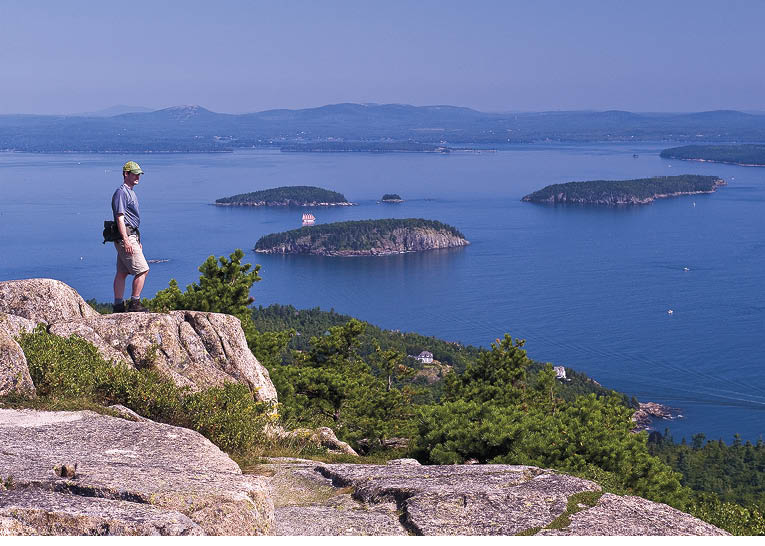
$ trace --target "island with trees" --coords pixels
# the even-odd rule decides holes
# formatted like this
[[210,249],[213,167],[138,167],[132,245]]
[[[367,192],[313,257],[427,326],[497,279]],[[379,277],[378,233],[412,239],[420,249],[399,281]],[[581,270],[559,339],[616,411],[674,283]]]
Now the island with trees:
[[306,254],[326,256],[378,256],[445,248],[461,247],[469,244],[462,233],[453,227],[434,220],[416,219],[379,219],[341,222],[305,227],[286,232],[267,235],[259,239],[254,248],[256,252],[268,254]]
[[356,204],[348,201],[343,194],[321,188],[310,186],[285,186],[281,187],[234,195],[229,197],[217,199],[214,205],[223,206],[285,206],[306,207],[329,206],[351,206]]
[[739,145],[693,145],[670,148],[662,151],[659,157],[670,159],[692,160],[696,161],[725,163],[746,166],[765,166],[765,145],[759,144],[741,144]]
[[686,175],[663,176],[639,179],[623,180],[598,180],[549,185],[544,188],[523,197],[521,201],[552,204],[608,205],[634,205],[651,203],[656,199],[676,196],[713,193],[718,187],[727,184],[724,180],[716,176]]
[[391,194],[387,193],[382,196],[382,197],[381,201],[385,203],[399,203],[403,202],[403,200],[400,195],[396,194]]

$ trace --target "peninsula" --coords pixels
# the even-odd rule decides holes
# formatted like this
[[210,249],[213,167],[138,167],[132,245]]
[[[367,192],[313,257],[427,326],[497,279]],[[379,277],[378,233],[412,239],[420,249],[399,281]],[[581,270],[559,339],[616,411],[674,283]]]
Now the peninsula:
[[605,205],[611,206],[649,204],[655,199],[684,195],[712,193],[720,186],[727,184],[724,180],[714,176],[688,175],[679,175],[617,181],[598,180],[549,185],[542,189],[525,196],[521,201],[552,204],[572,204]]
[[258,240],[254,248],[256,252],[270,254],[306,254],[326,256],[375,256],[397,254],[442,248],[461,247],[469,244],[462,233],[453,227],[434,220],[416,219],[381,219],[342,222],[311,226],[285,232],[267,235]]
[[746,166],[765,166],[765,145],[759,144],[743,144],[741,145],[691,145],[666,149],[661,152],[660,157],[664,158],[724,163]]
[[321,188],[309,186],[285,186],[270,189],[240,194],[228,197],[217,199],[214,205],[223,206],[285,206],[306,207],[329,206],[351,206],[355,204],[348,201],[343,194]]

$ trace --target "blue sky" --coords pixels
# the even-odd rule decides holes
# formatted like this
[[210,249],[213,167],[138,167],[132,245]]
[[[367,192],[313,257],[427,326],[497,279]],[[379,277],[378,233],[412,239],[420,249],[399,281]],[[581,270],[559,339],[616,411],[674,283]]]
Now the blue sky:
[[302,108],[340,102],[362,102],[460,105],[487,111],[535,111],[557,109],[622,109],[634,111],[694,111],[716,109],[765,110],[765,72],[761,58],[765,45],[765,1],[606,0],[602,1],[410,1],[189,1],[135,0],[131,2],[0,0],[0,113],[67,113],[99,110],[119,103],[157,108],[197,103],[215,111],[237,113],[276,108]]

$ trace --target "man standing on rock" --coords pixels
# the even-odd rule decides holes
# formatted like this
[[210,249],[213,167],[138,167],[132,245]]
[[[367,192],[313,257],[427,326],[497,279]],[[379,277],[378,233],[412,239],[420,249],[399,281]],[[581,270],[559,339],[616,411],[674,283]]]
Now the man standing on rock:
[[[114,193],[112,199],[112,211],[121,239],[114,242],[117,253],[117,269],[114,281],[114,312],[144,312],[148,311],[139,301],[149,267],[143,255],[139,229],[140,222],[138,200],[134,190],[143,172],[139,165],[133,161],[128,161],[123,167],[123,183]],[[127,306],[123,299],[125,288],[125,282],[128,275],[133,275],[131,298]]]

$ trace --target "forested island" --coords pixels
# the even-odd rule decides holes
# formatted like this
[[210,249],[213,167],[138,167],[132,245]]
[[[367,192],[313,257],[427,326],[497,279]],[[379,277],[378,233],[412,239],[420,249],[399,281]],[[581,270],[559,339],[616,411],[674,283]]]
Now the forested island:
[[725,163],[746,166],[765,166],[765,145],[759,144],[743,144],[741,145],[691,145],[666,149],[661,152],[660,157],[665,158]]
[[387,203],[398,203],[403,202],[403,200],[400,195],[396,194],[384,194],[382,197],[381,201]]
[[544,188],[523,197],[522,201],[553,204],[624,205],[649,204],[655,199],[675,196],[711,193],[727,182],[715,176],[687,175],[666,176],[616,181],[598,180],[549,185]]
[[254,248],[256,252],[270,254],[306,254],[328,256],[373,256],[397,254],[442,248],[461,247],[469,244],[462,233],[453,227],[434,220],[416,219],[381,219],[342,222],[311,226],[285,232],[267,235],[258,240]]
[[350,206],[355,204],[348,202],[344,195],[340,193],[312,186],[286,186],[241,194],[215,200],[215,204],[221,206],[308,206],[312,207],[321,206]]

